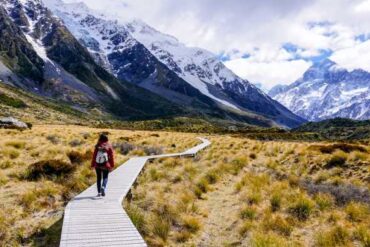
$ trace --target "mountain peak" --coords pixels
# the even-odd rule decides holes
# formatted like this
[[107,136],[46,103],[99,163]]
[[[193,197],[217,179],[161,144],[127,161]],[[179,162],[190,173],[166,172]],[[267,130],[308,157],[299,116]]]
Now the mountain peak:
[[336,63],[328,58],[326,58],[313,64],[311,67],[317,68],[321,68],[326,69],[332,67],[334,65],[336,65]]

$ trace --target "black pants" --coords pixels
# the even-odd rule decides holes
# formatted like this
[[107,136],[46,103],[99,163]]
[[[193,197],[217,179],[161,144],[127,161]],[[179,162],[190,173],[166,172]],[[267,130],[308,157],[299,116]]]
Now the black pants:
[[[108,178],[109,171],[106,169],[96,168],[97,182],[97,187],[98,193],[101,193],[101,189],[105,190],[106,186],[107,186]],[[103,176],[103,180],[102,182],[102,178]]]

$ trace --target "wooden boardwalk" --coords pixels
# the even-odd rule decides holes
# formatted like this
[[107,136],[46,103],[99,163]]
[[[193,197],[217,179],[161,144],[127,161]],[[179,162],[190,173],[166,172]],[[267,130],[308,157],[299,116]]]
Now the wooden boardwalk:
[[141,171],[148,160],[165,157],[186,156],[195,156],[197,152],[211,144],[207,139],[199,138],[202,143],[182,153],[167,154],[161,155],[138,157],[132,158],[116,169],[110,174],[105,197],[97,197],[96,183],[71,200],[67,205],[65,210],[63,224],[60,247],[82,247],[87,246],[91,247],[110,246],[146,246],[145,242],[122,207],[122,202]]

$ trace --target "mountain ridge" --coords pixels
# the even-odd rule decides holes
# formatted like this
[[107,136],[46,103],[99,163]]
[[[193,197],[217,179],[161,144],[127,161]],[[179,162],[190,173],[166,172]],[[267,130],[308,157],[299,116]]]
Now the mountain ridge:
[[214,55],[203,49],[184,47],[176,38],[159,32],[143,22],[136,20],[123,24],[92,11],[86,6],[81,3],[67,4],[58,0],[50,0],[45,2],[59,18],[60,17],[81,43],[85,45],[95,59],[107,68],[118,78],[127,80],[152,91],[176,103],[188,104],[192,107],[199,105],[209,105],[209,100],[205,100],[205,96],[214,101],[217,106],[231,112],[235,112],[261,115],[272,120],[281,125],[289,126],[298,125],[305,121],[290,112],[247,81],[242,80],[225,67]]
[[347,69],[339,67],[337,64],[329,59],[325,59],[319,63],[314,64],[304,73],[302,77],[293,83],[287,86],[276,86],[270,90],[269,95],[273,98],[278,101],[298,115],[312,121],[318,121],[336,117],[357,119],[358,120],[370,119],[370,73],[361,69],[357,69],[349,71]]

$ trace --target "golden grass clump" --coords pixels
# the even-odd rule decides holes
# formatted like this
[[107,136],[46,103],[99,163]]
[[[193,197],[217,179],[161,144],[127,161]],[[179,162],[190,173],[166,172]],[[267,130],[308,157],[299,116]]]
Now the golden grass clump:
[[361,203],[350,202],[345,208],[345,211],[349,220],[354,222],[358,222],[369,219],[370,215],[370,213],[369,206],[365,204]]
[[342,226],[334,226],[329,229],[324,231],[320,231],[316,234],[315,239],[315,245],[319,247],[329,247],[344,246],[348,246],[348,244],[350,240],[350,234],[347,229]]

